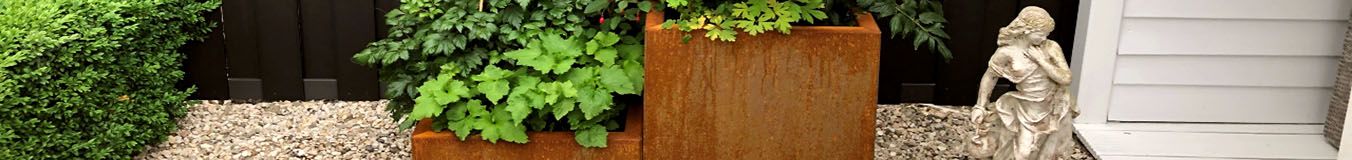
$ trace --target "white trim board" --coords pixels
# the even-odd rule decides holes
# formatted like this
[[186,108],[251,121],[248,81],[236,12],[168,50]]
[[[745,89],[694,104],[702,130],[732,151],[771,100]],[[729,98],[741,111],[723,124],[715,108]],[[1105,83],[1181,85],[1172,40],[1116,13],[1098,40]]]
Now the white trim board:
[[1081,109],[1081,115],[1076,118],[1076,123],[1091,124],[1101,124],[1107,122],[1108,110],[1113,83],[1123,10],[1123,0],[1096,0],[1092,1],[1084,1],[1080,3],[1075,35],[1074,49],[1072,53],[1072,68],[1074,79],[1070,89],[1077,102],[1077,106]]
[[1109,123],[1105,124],[1082,124],[1076,125],[1077,129],[1097,131],[1137,131],[1160,132],[1183,132],[1206,133],[1229,133],[1252,134],[1322,134],[1323,125],[1314,124],[1296,125],[1247,124],[1207,124],[1185,123]]
[[1275,19],[1298,20],[1345,20],[1352,2],[1347,0],[1127,0],[1125,4],[1129,8],[1125,10],[1124,17],[1177,18],[1216,19]]
[[1094,153],[1105,160],[1132,159],[1198,158],[1203,159],[1333,159],[1337,157],[1337,151],[1323,141],[1322,135],[1305,133],[1287,134],[1283,132],[1310,132],[1310,125],[1278,125],[1274,124],[1256,125],[1145,123],[1131,124],[1123,124],[1109,123],[1107,124],[1082,124],[1076,125],[1084,143]]

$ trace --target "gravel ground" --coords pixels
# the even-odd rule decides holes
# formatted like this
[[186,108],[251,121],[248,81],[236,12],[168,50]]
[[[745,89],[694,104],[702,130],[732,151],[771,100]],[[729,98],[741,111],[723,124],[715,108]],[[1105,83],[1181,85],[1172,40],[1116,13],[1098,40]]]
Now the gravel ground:
[[[410,159],[408,131],[400,132],[383,109],[384,101],[345,102],[341,101],[312,101],[253,103],[241,103],[229,101],[204,101],[190,107],[187,116],[178,120],[179,131],[171,134],[167,141],[149,147],[134,159]],[[968,107],[952,107],[917,104],[880,105],[877,110],[877,140],[875,144],[875,159],[968,159],[961,147],[973,130],[966,121]],[[1080,146],[1074,152],[1059,159],[1094,159]]]
[[384,101],[344,102],[328,101],[281,102],[259,103],[240,103],[228,101],[204,101],[200,104],[191,106],[186,117],[178,120],[179,130],[171,134],[167,141],[149,147],[134,159],[410,159],[408,131],[400,132],[384,110]]
[[[974,132],[972,125],[966,120],[971,107],[959,107],[937,106],[925,104],[904,104],[902,105],[879,105],[877,110],[875,151],[875,159],[898,159],[902,160],[921,159],[968,159],[964,150],[964,143]],[[1084,150],[1082,145],[1075,148],[1071,154],[1061,156],[1059,159],[1078,160],[1095,159]]]

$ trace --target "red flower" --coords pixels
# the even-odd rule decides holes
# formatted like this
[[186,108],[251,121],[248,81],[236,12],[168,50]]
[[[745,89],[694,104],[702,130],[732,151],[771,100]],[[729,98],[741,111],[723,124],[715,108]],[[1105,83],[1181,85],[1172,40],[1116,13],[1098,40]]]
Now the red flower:
[[605,20],[605,18],[604,17],[600,17],[599,22],[600,23],[602,23],[603,24]]

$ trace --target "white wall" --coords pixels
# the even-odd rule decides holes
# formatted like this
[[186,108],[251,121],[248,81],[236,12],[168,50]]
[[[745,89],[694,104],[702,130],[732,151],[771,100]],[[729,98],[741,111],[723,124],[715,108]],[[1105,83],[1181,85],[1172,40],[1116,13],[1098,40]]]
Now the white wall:
[[[1081,63],[1106,63],[1110,64],[1087,64],[1078,74],[1077,95],[1081,106],[1088,117],[1103,116],[1099,119],[1081,119],[1082,123],[1099,123],[1105,121],[1229,122],[1258,123],[1323,123],[1338,56],[1341,55],[1342,38],[1346,28],[1346,17],[1352,9],[1352,0],[1094,0],[1089,3],[1120,3],[1120,6],[1089,6],[1089,16],[1109,17],[1102,21],[1116,22],[1119,26],[1109,27],[1110,22],[1095,26],[1092,17],[1086,29],[1078,29],[1077,35],[1093,37],[1089,30],[1117,29],[1115,35],[1098,36],[1102,39],[1115,38],[1116,45],[1089,46],[1095,39],[1077,42],[1076,56],[1087,58],[1107,57]],[[1121,14],[1101,13],[1095,15],[1094,10],[1118,10]],[[1090,71],[1111,73],[1111,75],[1093,75]],[[1107,88],[1087,91],[1087,87]],[[1105,57],[1102,52],[1114,52]]]

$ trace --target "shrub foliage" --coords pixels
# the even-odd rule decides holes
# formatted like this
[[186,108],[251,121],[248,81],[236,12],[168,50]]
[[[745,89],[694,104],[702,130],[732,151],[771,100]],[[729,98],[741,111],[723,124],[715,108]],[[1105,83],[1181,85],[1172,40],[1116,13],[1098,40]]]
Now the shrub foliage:
[[203,12],[216,8],[220,1],[166,0],[0,0],[0,159],[128,159],[145,145],[160,142],[176,128],[174,118],[183,115],[186,97],[192,90],[174,89],[174,85],[185,74],[179,70],[180,62],[185,56],[175,51],[188,41],[201,39],[209,30],[210,23],[201,16]]
[[651,8],[653,2],[634,0],[403,0],[401,7],[385,15],[391,27],[389,37],[371,44],[353,59],[358,63],[379,67],[382,82],[388,84],[385,94],[391,98],[388,109],[396,119],[402,119],[405,129],[419,120],[430,119],[435,130],[452,130],[462,141],[475,132],[483,139],[494,142],[501,140],[518,143],[528,143],[527,130],[575,130],[577,143],[589,147],[606,147],[607,130],[617,128],[623,105],[613,100],[620,95],[635,95],[641,93],[643,76],[641,39],[638,18],[640,12]]

